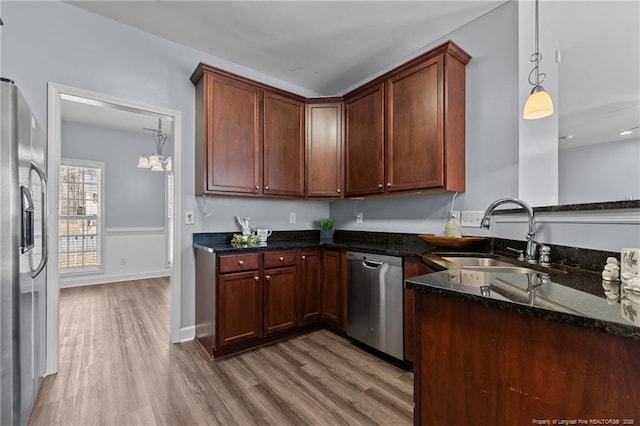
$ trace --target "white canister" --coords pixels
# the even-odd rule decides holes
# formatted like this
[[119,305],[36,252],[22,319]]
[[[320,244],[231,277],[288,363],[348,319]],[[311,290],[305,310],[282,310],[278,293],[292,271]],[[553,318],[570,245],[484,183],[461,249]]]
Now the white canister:
[[621,274],[623,273],[632,275],[636,276],[640,275],[640,248],[621,248],[620,270]]
[[256,233],[258,238],[260,242],[266,242],[268,237],[272,234],[272,230],[265,226],[260,226],[256,228]]

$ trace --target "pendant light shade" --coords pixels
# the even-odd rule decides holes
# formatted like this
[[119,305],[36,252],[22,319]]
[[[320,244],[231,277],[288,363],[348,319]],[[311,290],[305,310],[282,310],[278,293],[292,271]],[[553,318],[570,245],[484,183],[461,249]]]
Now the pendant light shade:
[[525,104],[523,112],[523,118],[528,120],[544,118],[552,115],[554,111],[553,102],[549,94],[544,89],[541,84],[546,77],[546,74],[540,72],[539,67],[542,59],[542,55],[539,51],[539,25],[538,0],[535,0],[535,52],[530,56],[530,61],[535,65],[529,74],[528,80],[533,88]]
[[142,168],[147,169],[151,167],[149,163],[149,159],[147,157],[141,156],[139,157],[139,161],[137,167],[138,168]]
[[543,118],[552,115],[554,111],[553,102],[550,96],[541,85],[535,85],[525,104],[523,114],[523,118],[529,120]]

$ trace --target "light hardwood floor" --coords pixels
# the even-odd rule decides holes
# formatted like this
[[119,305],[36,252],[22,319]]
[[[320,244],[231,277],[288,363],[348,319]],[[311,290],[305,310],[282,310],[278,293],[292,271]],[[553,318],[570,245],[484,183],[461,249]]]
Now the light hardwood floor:
[[413,397],[413,375],[386,363],[352,345],[346,340],[327,331],[318,331],[280,343],[214,362],[206,360],[194,342],[175,344],[169,343],[169,288],[167,279],[152,279],[61,290],[60,299],[60,369],[56,375],[44,379],[29,425],[79,425],[102,424],[125,425],[302,425],[307,424],[330,425],[399,425],[412,423]]

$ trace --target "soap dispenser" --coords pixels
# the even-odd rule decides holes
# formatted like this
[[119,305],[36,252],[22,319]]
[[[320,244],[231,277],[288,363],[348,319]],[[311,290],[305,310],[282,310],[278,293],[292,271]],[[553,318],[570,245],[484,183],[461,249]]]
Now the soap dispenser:
[[445,229],[445,236],[448,237],[457,238],[461,238],[462,236],[460,229],[460,227],[456,221],[456,217],[452,216],[449,222],[446,224]]

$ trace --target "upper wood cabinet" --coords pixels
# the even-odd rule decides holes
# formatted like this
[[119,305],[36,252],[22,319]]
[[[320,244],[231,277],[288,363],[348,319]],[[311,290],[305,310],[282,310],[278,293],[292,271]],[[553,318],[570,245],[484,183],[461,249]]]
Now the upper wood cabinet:
[[384,87],[381,83],[371,88],[350,98],[345,102],[346,112],[346,195],[350,196],[383,193],[384,191]]
[[[465,68],[470,56],[452,42],[448,42],[393,70],[345,96],[347,118],[346,155],[347,195],[364,195],[408,191],[465,191]],[[377,162],[371,157],[382,150],[384,153]],[[378,182],[377,186],[372,185],[375,178]]]
[[386,167],[385,172],[387,184],[387,191],[395,191],[439,187],[444,186],[443,135],[441,123],[443,115],[442,92],[442,61],[435,59],[399,74],[387,81],[387,112]]
[[200,63],[190,78],[196,87],[196,194],[229,194],[286,197],[318,197],[335,198],[408,192],[465,191],[465,68],[471,57],[453,42],[447,42],[377,78],[341,98],[309,99]]
[[260,162],[260,92],[256,87],[213,74],[205,73],[196,85],[196,181],[196,190],[198,194],[212,192],[225,192],[255,194],[259,192],[260,182],[259,170]]
[[304,118],[305,108],[302,102],[269,92],[264,92],[264,194],[290,196],[304,196],[304,162],[305,158],[304,131]]
[[190,78],[196,86],[196,150],[195,154],[196,194],[232,194],[245,195],[304,196],[305,145],[304,134],[304,98],[262,84],[201,63]]
[[333,103],[311,103],[306,106],[306,192],[307,197],[342,197],[344,193],[343,182],[343,105],[340,101]]

